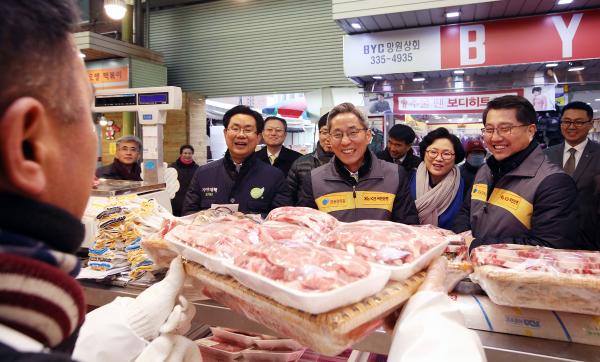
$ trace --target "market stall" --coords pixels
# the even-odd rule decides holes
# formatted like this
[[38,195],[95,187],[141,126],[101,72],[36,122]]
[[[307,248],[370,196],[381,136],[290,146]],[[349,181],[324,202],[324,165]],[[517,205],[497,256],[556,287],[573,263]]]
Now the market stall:
[[[294,343],[321,354],[334,356],[348,349],[387,355],[392,337],[381,329],[385,317],[399,308],[416,292],[424,277],[423,269],[436,257],[444,253],[451,262],[447,279],[462,280],[450,295],[465,318],[466,326],[477,331],[489,361],[600,361],[600,340],[597,295],[600,288],[597,276],[598,252],[564,251],[524,246],[488,247],[477,249],[470,260],[466,259],[464,240],[461,236],[430,226],[412,226],[382,221],[339,222],[330,216],[316,210],[301,208],[281,208],[273,210],[265,220],[256,215],[247,215],[223,209],[208,210],[183,218],[174,218],[149,200],[114,200],[120,206],[110,206],[98,215],[99,230],[103,237],[96,240],[109,249],[104,254],[109,270],[127,255],[132,270],[98,282],[87,280],[82,281],[89,306],[101,306],[120,296],[135,296],[154,280],[148,277],[175,254],[183,255],[186,273],[191,277],[197,311],[189,337],[195,340],[206,336],[210,325],[244,330],[242,335],[255,333],[294,339]],[[111,242],[108,226],[131,234],[130,240]],[[473,268],[476,272],[470,277],[479,284],[464,278]],[[98,255],[90,252],[90,260],[98,261]]]

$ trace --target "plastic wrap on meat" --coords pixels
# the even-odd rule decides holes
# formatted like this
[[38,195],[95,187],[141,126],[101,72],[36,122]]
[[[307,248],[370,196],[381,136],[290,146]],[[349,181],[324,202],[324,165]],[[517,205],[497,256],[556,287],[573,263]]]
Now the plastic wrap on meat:
[[235,264],[239,267],[257,273],[270,279],[284,283],[287,287],[303,291],[327,291],[346,285],[369,275],[370,271],[369,264],[358,258],[341,251],[328,249],[315,244],[291,241],[283,242],[277,241],[252,246],[243,254],[235,258]]
[[260,225],[263,232],[270,235],[273,240],[291,240],[307,242],[319,242],[324,236],[306,227],[298,225],[277,221],[267,221]]
[[315,209],[304,207],[281,207],[272,210],[267,216],[266,220],[279,221],[306,227],[320,234],[326,234],[335,228],[340,223],[333,216]]
[[231,260],[245,251],[249,246],[257,244],[263,241],[268,242],[272,241],[270,235],[262,231],[259,225],[253,221],[246,219],[236,219],[234,220],[223,220],[214,223],[201,225],[179,225],[169,232],[167,236],[177,239],[186,244],[194,247],[206,254]]
[[432,248],[447,241],[447,236],[442,235],[437,228],[427,228],[402,224],[388,221],[364,220],[350,223],[342,223],[333,231],[326,236],[322,245],[329,247],[346,251],[351,254],[356,255],[367,261],[386,265],[397,266],[411,262]]
[[471,260],[476,266],[487,265],[492,265],[505,268],[517,270],[528,270],[563,274],[600,275],[600,252],[593,251],[573,250],[554,249],[537,246],[518,245],[510,244],[495,244],[481,246],[474,249],[471,254]]

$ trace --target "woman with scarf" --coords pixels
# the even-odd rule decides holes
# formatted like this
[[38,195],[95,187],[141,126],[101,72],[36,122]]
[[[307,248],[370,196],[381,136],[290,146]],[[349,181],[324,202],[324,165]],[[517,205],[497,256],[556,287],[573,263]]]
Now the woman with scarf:
[[141,174],[141,168],[138,162],[141,156],[142,144],[141,140],[135,136],[123,136],[116,141],[116,153],[113,163],[105,166],[99,167],[96,171],[96,176],[99,178],[136,181],[142,181]]
[[421,157],[424,161],[411,176],[410,189],[415,202],[421,224],[429,224],[446,229],[452,229],[455,216],[458,212],[463,202],[464,194],[464,182],[456,165],[464,159],[464,152],[460,140],[445,128],[438,128],[427,134],[419,145]]
[[171,201],[173,215],[177,216],[181,216],[181,213],[185,196],[195,172],[199,167],[193,159],[194,149],[191,145],[187,144],[180,147],[180,157],[169,166],[177,171],[179,185],[179,189],[174,197]]

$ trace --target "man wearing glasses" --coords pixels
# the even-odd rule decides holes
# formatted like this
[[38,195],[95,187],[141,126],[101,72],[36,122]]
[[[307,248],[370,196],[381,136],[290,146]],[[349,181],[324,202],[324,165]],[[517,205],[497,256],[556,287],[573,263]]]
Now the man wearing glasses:
[[600,251],[600,243],[596,230],[600,222],[596,211],[598,200],[594,195],[594,176],[600,175],[600,144],[588,139],[588,134],[592,127],[593,109],[585,102],[571,102],[564,107],[561,113],[561,132],[565,139],[563,143],[551,147],[546,150],[546,154],[549,160],[560,167],[575,180],[577,188],[577,202],[579,215],[578,242]]
[[100,167],[96,171],[96,176],[99,178],[136,181],[142,181],[141,174],[141,168],[138,162],[141,156],[142,142],[137,136],[123,136],[116,141],[116,151],[113,163]]
[[390,163],[379,159],[367,147],[372,138],[365,116],[352,103],[343,103],[330,110],[327,125],[334,156],[330,162],[313,170],[303,179],[299,197],[299,206],[313,207],[330,214],[341,221],[348,222],[368,219],[379,220],[389,220],[409,224],[418,224],[419,222],[414,202],[409,192],[408,177],[402,166]]
[[261,160],[281,170],[285,176],[287,175],[292,164],[301,154],[284,146],[283,145],[287,135],[287,125],[286,120],[278,117],[267,117],[264,123],[265,125],[262,134],[262,138],[266,146],[257,152],[257,157]]
[[454,232],[461,232],[471,229],[473,237],[470,247],[472,249],[481,245],[503,243],[535,245],[567,249],[577,249],[583,246],[576,243],[576,219],[575,209],[576,189],[573,180],[558,167],[547,160],[534,138],[536,131],[535,121],[537,116],[532,104],[523,97],[510,95],[497,98],[489,102],[483,114],[484,127],[482,131],[487,148],[492,154],[476,174],[473,187],[455,221]]
[[234,107],[226,112],[223,118],[224,128],[224,134],[227,146],[227,150],[223,158],[202,166],[198,168],[194,175],[184,201],[182,214],[187,215],[201,210],[210,209],[213,205],[228,204],[237,204],[239,211],[245,213],[267,214],[271,209],[272,200],[284,179],[283,173],[279,170],[264,162],[259,161],[254,152],[264,126],[264,121],[261,115],[247,106],[241,105]]

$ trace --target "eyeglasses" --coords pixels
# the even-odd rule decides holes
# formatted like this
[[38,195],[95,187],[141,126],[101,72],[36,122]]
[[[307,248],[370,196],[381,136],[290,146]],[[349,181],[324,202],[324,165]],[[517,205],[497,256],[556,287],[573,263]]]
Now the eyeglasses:
[[230,133],[238,135],[239,134],[244,134],[249,135],[257,133],[256,129],[252,128],[244,128],[244,129],[237,127],[230,127],[232,128],[227,128],[227,132],[228,130]]
[[495,131],[500,136],[504,136],[512,134],[512,132],[513,128],[526,127],[530,126],[528,125],[521,125],[517,126],[503,126],[495,128],[481,128],[481,134],[488,137],[492,137]]
[[560,124],[562,128],[567,128],[567,129],[573,126],[576,128],[581,128],[586,124],[591,122],[591,120],[585,121],[584,121],[580,119],[573,120],[566,118],[563,120],[561,120],[561,124]]
[[346,135],[349,139],[354,140],[358,139],[360,132],[361,131],[365,131],[368,129],[366,128],[351,128],[345,132],[337,131],[329,134],[336,140],[342,140],[344,135]]
[[439,152],[441,151],[435,150],[427,150],[425,151],[427,154],[431,159],[435,159],[440,155],[443,160],[451,160],[455,155],[456,154],[448,151]]
[[264,131],[265,133],[269,133],[282,134],[284,133],[284,129],[282,128],[278,128],[274,129],[270,128],[265,128]]
[[130,151],[135,153],[139,151],[137,147],[131,147],[123,146],[118,148],[120,149],[118,150],[125,152],[126,152]]

